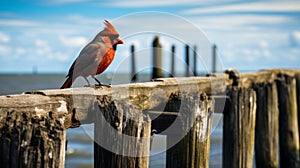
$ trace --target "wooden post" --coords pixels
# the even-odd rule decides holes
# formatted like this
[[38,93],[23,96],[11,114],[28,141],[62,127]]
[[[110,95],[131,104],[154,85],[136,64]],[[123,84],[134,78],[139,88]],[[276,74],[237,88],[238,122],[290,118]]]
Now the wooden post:
[[231,79],[237,80],[233,82],[234,86],[229,86],[227,90],[227,95],[228,97],[225,103],[223,123],[223,168],[252,167],[254,147],[255,126],[256,112],[256,95],[254,89],[244,87],[239,85],[238,79],[238,75],[233,71],[228,72]]
[[271,81],[272,82],[261,83],[257,83],[254,87],[256,92],[257,98],[256,124],[255,135],[255,145],[256,167],[259,168],[274,168],[279,167],[279,160],[278,153],[279,149],[278,138],[279,140],[278,134],[279,116],[277,94],[277,88],[275,82]]
[[94,130],[95,141],[94,146],[94,159],[95,167],[105,167],[122,168],[124,167],[129,168],[137,168],[135,167],[147,168],[149,165],[151,126],[151,120],[149,116],[142,113],[142,111],[138,110],[133,106],[124,101],[112,101],[104,98],[98,101],[99,105],[99,112],[96,113],[95,127]]
[[217,51],[217,47],[214,43],[213,47],[212,60],[212,73],[216,73],[217,69],[216,68],[216,63],[217,53],[216,49]]
[[186,65],[186,75],[184,76],[189,77],[190,75],[190,60],[189,49],[190,51],[189,45],[186,45],[185,47],[185,51]]
[[[183,95],[181,101],[182,101],[180,109],[183,111],[180,114],[182,122],[182,128],[177,130],[177,134],[171,134],[167,135],[167,159],[166,168],[188,168],[209,167],[209,160],[210,138],[210,133],[212,124],[213,108],[214,104],[212,100],[205,94],[196,94],[194,95]],[[174,139],[178,138],[179,135],[183,137],[178,143],[174,144]],[[182,129],[186,134],[184,137],[181,133]]]
[[193,53],[194,59],[193,60],[194,62],[193,67],[193,71],[194,75],[192,76],[197,76],[197,46],[195,45],[193,49]]
[[65,153],[66,134],[63,117],[68,113],[65,100],[61,97],[57,97],[50,100],[47,96],[39,95],[19,95],[17,96],[8,96],[0,98],[0,164],[2,168],[17,167],[64,167]]
[[172,45],[171,52],[171,72],[170,77],[174,77],[175,75],[175,45]]
[[162,66],[162,46],[159,41],[159,37],[157,36],[155,36],[152,46],[153,48],[153,66],[152,75],[152,79],[158,78],[162,78],[163,77]]
[[131,79],[132,81],[136,81],[137,79],[136,71],[135,64],[135,49],[134,45],[131,45]]
[[293,168],[300,167],[299,162],[300,164],[299,151],[299,146],[298,123],[297,113],[296,86],[296,82],[295,78],[286,74],[278,74],[278,79],[276,80],[278,92],[279,110],[279,126],[280,148],[280,167],[286,167]]
[[296,88],[297,94],[297,103],[298,117],[298,134],[300,139],[300,73],[296,73],[295,78],[296,78],[297,90]]

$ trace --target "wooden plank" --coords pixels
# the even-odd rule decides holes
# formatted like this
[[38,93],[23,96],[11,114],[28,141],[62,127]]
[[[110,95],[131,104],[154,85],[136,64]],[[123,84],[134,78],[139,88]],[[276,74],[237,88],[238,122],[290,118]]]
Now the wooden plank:
[[155,37],[152,43],[152,54],[153,60],[152,64],[153,62],[152,75],[152,79],[156,78],[160,78],[163,77],[162,60],[162,46],[159,39],[159,36],[155,36]]
[[279,120],[278,101],[277,96],[278,98],[276,83],[274,82],[267,82],[263,83],[256,83],[254,87],[256,92],[257,98],[256,124],[255,135],[255,144],[256,168],[265,168],[267,167],[272,168],[279,167],[279,146],[278,141],[279,143],[278,130]]
[[278,78],[276,81],[278,92],[279,114],[279,127],[280,149],[280,167],[288,167],[293,168],[300,167],[299,144],[298,125],[296,92],[296,82],[294,77],[286,74],[278,74]]
[[[168,106],[169,102],[173,101],[172,95],[178,94],[182,92],[204,92],[210,95],[223,95],[226,89],[226,76],[221,74],[216,77],[197,77],[181,78],[183,77],[175,78],[164,78],[158,79],[154,82],[138,83],[112,86],[112,88],[108,88],[104,87],[95,89],[90,87],[52,90],[40,90],[29,92],[26,94],[38,95],[42,95],[46,96],[50,99],[58,97],[62,97],[66,100],[68,112],[68,116],[66,118],[65,126],[66,128],[79,126],[81,124],[93,123],[95,118],[94,113],[98,110],[97,105],[97,100],[100,99],[107,98],[112,101],[117,100],[123,100],[131,103],[142,111],[147,110],[163,110],[164,106]],[[5,96],[0,96],[0,100],[7,101],[6,100]],[[18,96],[24,96],[23,94]],[[1,106],[1,101],[0,102],[0,108]]]
[[7,96],[1,97],[0,106],[0,163],[1,167],[64,167],[65,153],[66,133],[64,119],[68,114],[65,99],[61,97],[51,98],[41,95],[17,95],[15,96]]
[[[32,113],[31,117],[32,117],[41,115],[35,111],[36,106],[39,110],[43,106],[48,104],[50,106],[57,107],[53,105],[60,101],[63,101],[64,107],[67,111],[64,113],[58,113],[54,110],[51,110],[53,117],[63,121],[62,127],[65,129],[78,126],[81,124],[94,122],[96,113],[99,112],[99,102],[104,99],[114,102],[116,100],[121,100],[130,103],[142,112],[147,109],[154,109],[165,105],[161,102],[166,102],[166,110],[168,106],[172,106],[172,102],[176,99],[173,95],[178,95],[180,91],[195,92],[203,90],[210,93],[215,93],[222,90],[222,86],[225,80],[212,77],[210,78],[196,78],[186,79],[182,78],[168,79],[164,81],[125,85],[114,86],[110,89],[106,88],[97,89],[91,88],[77,88],[58,90],[48,90],[36,91],[21,95],[5,96],[0,96],[0,102],[1,116],[3,116],[8,111]],[[3,152],[4,152],[2,161],[5,162],[9,159],[6,149],[4,150],[5,146],[9,145],[10,141],[6,141],[4,134],[1,140],[3,140]],[[64,152],[63,141],[65,141],[64,136],[64,130],[60,133],[57,133],[56,141],[61,141],[61,146],[60,150],[56,149],[55,151],[59,151]],[[220,87],[213,91],[211,81],[214,80],[213,84],[220,83]],[[6,123],[5,117],[1,117],[0,120],[1,123]],[[64,155],[60,153],[61,160],[63,160]],[[14,119],[8,122],[14,122]],[[37,150],[42,150],[37,147],[36,146]],[[63,164],[62,161],[58,164]],[[144,160],[143,163],[147,163]]]
[[255,91],[250,88],[242,88],[235,86],[229,89],[228,98],[225,105],[224,113],[223,136],[223,167],[226,168],[249,167],[252,167],[253,154],[254,144],[255,124],[256,106],[256,96]]
[[[270,70],[262,70],[257,72],[245,73],[241,73],[240,76],[240,85],[244,87],[251,88],[253,83],[256,83],[271,82],[277,79],[277,74],[286,74],[292,76],[296,76],[294,75],[300,72],[300,70],[296,70],[278,69],[272,69]],[[230,81],[229,82],[230,84]]]
[[189,45],[186,44],[185,47],[185,77],[189,77],[190,75],[190,70],[191,72],[190,65],[190,49]]
[[296,73],[295,77],[296,81],[297,89],[296,87],[297,98],[297,102],[298,118],[298,134],[300,139],[300,72],[298,73]]
[[207,95],[203,93],[201,94],[190,94],[182,95],[181,99],[182,103],[181,110],[179,111],[182,128],[177,130],[177,135],[174,130],[167,134],[167,163],[166,167],[179,168],[184,168],[209,167],[209,152],[210,142],[209,138],[211,129],[213,110],[213,101]]
[[135,49],[134,45],[131,45],[131,81],[136,81],[137,79],[136,68],[136,64],[135,61],[136,63],[135,58]]
[[94,133],[95,137],[94,150],[94,161],[95,167],[109,167],[120,168],[124,167],[133,168],[138,167],[145,168],[149,166],[150,145],[151,133],[151,121],[149,116],[144,114],[139,110],[130,105],[126,102],[122,101],[114,101],[112,104],[111,101],[103,98],[99,104],[100,111],[96,115]]

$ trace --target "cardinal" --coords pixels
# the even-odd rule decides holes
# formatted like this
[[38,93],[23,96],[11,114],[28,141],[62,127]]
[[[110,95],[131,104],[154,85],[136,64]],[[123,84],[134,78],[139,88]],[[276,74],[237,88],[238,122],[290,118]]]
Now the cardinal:
[[77,77],[81,76],[85,79],[89,86],[91,86],[87,78],[87,77],[91,76],[98,84],[97,86],[105,86],[110,87],[110,85],[104,84],[94,76],[100,74],[110,65],[114,58],[118,43],[119,44],[124,44],[122,40],[120,39],[117,31],[109,21],[105,20],[104,21],[105,28],[100,32],[96,36],[92,41],[83,48],[79,55],[73,63],[70,68],[67,76],[66,77],[67,79],[61,87],[61,89],[66,88],[70,88],[73,82]]

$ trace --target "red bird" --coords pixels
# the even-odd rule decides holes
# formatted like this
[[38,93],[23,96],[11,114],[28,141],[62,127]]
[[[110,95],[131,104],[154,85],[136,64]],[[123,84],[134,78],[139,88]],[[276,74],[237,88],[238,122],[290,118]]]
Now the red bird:
[[66,88],[70,88],[73,82],[77,77],[82,76],[87,82],[90,87],[90,84],[86,77],[90,76],[101,86],[110,86],[108,85],[102,84],[99,80],[95,78],[95,75],[101,74],[111,63],[113,61],[118,44],[123,44],[123,41],[119,37],[118,33],[111,23],[106,20],[104,22],[105,28],[101,32],[100,31],[92,41],[83,48],[79,55],[73,63],[69,70],[67,77],[66,75],[66,80],[60,89]]

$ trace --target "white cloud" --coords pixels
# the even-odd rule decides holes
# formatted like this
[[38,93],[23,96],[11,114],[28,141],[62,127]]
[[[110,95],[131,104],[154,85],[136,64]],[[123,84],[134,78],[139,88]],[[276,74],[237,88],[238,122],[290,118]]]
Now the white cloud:
[[70,58],[70,56],[68,54],[60,52],[53,52],[48,54],[48,59],[61,61],[64,62],[69,60]]
[[73,15],[69,15],[64,18],[68,21],[69,21],[73,22],[83,27],[84,26],[97,26],[102,27],[100,26],[104,27],[103,23],[104,19],[108,19],[106,18],[99,17],[95,18],[83,16],[79,14],[71,14]]
[[193,5],[208,4],[224,2],[228,1],[230,0],[220,0],[217,2],[213,2],[209,0],[200,0],[202,1],[196,0],[184,0],[186,1],[178,0],[126,0],[128,1],[120,0],[116,0],[112,1],[109,1],[104,3],[100,3],[109,6],[120,7],[129,8],[152,7],[161,7],[168,6],[166,7],[175,6],[186,6]]
[[38,48],[45,48],[49,49],[50,48],[47,42],[43,40],[39,39],[36,39],[35,42],[35,46]]
[[18,55],[24,55],[27,51],[23,48],[18,48],[15,50],[15,54]]
[[169,38],[167,39],[163,37],[161,38],[160,39],[160,43],[161,43],[164,50],[171,50],[172,43],[174,43],[171,41],[175,39],[171,39]]
[[175,38],[182,41],[187,42],[201,42],[206,43],[207,38],[201,31],[194,23],[179,16],[167,13],[159,12],[140,12],[142,13],[137,13],[121,17],[117,19],[112,22],[116,27],[122,37],[125,38],[138,35],[152,35],[151,37],[153,38],[155,34],[162,34],[171,38]]
[[49,5],[54,5],[69,4],[78,3],[91,2],[91,0],[53,0],[47,1],[49,0],[45,0],[43,1],[39,1],[37,2],[42,4]]
[[7,58],[10,58],[12,49],[10,49],[12,48],[6,45],[0,45],[0,56]]
[[213,7],[209,7],[205,8],[205,7],[190,9],[182,11],[183,14],[195,14],[216,13],[237,12],[299,12],[300,10],[300,2],[296,1],[262,1],[264,2],[244,3],[238,4],[228,5]]
[[87,38],[80,36],[76,36],[70,37],[60,36],[60,38],[59,38],[63,45],[67,47],[82,47],[87,44],[88,41]]
[[34,53],[38,55],[44,55],[48,54],[51,50],[50,46],[49,45],[46,41],[38,39],[36,41],[35,39],[35,44]]
[[267,41],[263,40],[259,42],[259,46],[262,48],[268,48],[269,47],[269,43]]
[[299,58],[300,54],[300,49],[298,48],[292,48],[291,50],[290,48],[290,53],[286,54],[285,56],[286,60],[287,60],[292,63],[295,64],[296,64],[296,68],[299,68],[300,64],[300,56]]
[[27,27],[38,26],[41,24],[38,22],[30,21],[26,20],[22,20],[10,19],[0,19],[0,26],[19,27]]
[[10,36],[2,32],[0,32],[0,42],[5,43],[6,43],[10,41]]
[[230,63],[235,61],[236,59],[235,55],[236,55],[232,50],[226,49],[228,50],[224,50],[220,52],[221,56],[225,61],[226,59],[226,62]]
[[266,58],[271,58],[272,55],[270,51],[271,50],[265,49],[263,51],[263,56]]
[[290,36],[290,43],[292,47],[300,45],[300,31],[295,31],[291,33]]
[[192,17],[190,18],[193,23],[200,26],[201,28],[209,30],[228,31],[256,31],[257,33],[259,27],[266,27],[264,26],[259,26],[262,25],[271,24],[269,25],[278,24],[283,24],[288,22],[292,19],[286,16],[276,16],[264,15],[248,14],[246,15],[234,15],[218,16],[200,17],[196,17],[198,18]]

